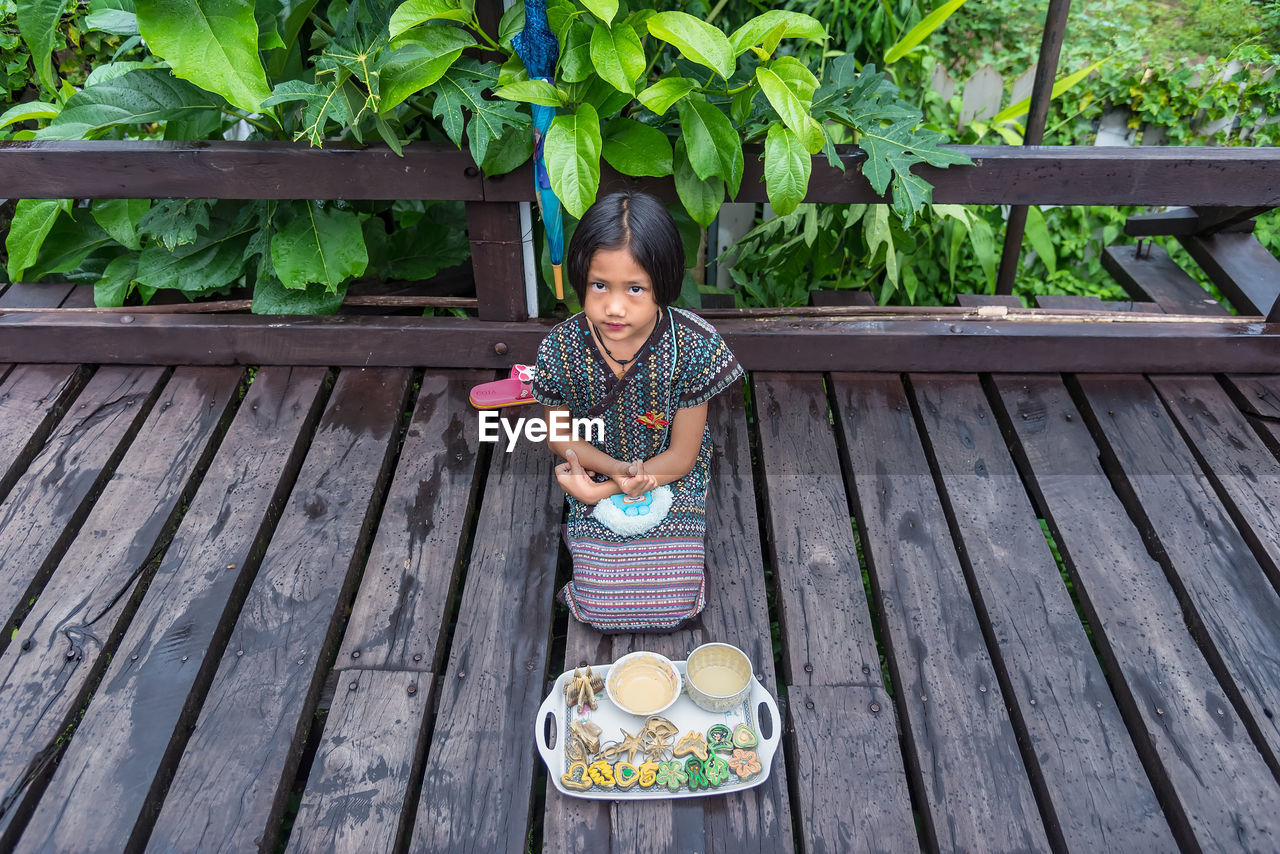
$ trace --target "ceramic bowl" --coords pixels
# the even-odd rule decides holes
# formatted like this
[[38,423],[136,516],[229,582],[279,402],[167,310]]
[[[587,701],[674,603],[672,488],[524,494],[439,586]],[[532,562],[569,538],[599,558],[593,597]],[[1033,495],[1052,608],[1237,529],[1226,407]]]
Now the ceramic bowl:
[[743,651],[731,645],[722,643],[709,643],[699,647],[690,654],[686,666],[686,681],[688,694],[695,704],[704,710],[716,713],[726,712],[741,705],[750,691],[753,674],[750,661]]
[[605,681],[605,688],[610,701],[625,712],[642,717],[661,713],[675,703],[682,691],[682,677],[671,660],[655,652],[638,651],[622,656],[612,666]]

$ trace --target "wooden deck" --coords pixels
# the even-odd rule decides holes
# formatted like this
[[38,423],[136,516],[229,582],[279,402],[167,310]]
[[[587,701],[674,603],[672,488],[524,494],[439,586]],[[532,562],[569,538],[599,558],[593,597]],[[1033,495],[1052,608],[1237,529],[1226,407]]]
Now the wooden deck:
[[[742,391],[717,397],[710,415],[716,447],[709,510],[709,603],[698,627],[667,636],[602,636],[571,622],[552,598],[569,571],[557,532],[564,508],[546,449],[521,443],[512,454],[480,443],[466,391],[493,371],[0,364],[0,615],[0,842],[18,851],[704,851],[1278,851],[1280,838],[1280,376],[754,373]],[[744,794],[638,804],[564,799],[551,787],[534,747],[534,711],[562,669],[648,647],[679,658],[707,639],[744,647],[785,712],[783,748],[766,783]]]

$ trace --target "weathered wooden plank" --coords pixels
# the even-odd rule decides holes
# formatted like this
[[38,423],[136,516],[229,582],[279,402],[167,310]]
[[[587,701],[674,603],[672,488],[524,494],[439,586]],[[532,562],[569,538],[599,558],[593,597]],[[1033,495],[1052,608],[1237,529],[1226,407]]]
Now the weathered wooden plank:
[[[150,799],[161,771],[167,781],[216,665],[230,620],[242,599],[304,455],[309,428],[318,416],[324,370],[264,368],[257,373],[161,562],[76,732],[23,838],[23,845],[123,850],[136,832],[144,837],[159,803]],[[60,633],[56,609],[30,627],[56,641]],[[50,688],[63,680],[50,661]],[[65,608],[75,609],[80,599],[71,595]],[[15,666],[23,669],[27,663],[20,657]],[[43,648],[33,644],[33,658]]]
[[520,321],[528,317],[525,293],[524,261],[518,203],[493,204],[476,202],[466,205],[467,231],[472,250],[472,264],[481,321]]
[[1255,217],[1271,208],[1267,206],[1244,207],[1206,206],[1197,208],[1175,207],[1163,212],[1130,216],[1126,220],[1124,231],[1126,235],[1142,237],[1147,236],[1186,235],[1224,230],[1245,232],[1255,230]]
[[960,553],[989,629],[988,645],[996,652],[1005,692],[1030,740],[1029,755],[1055,826],[1051,832],[1071,852],[1172,850],[1177,846],[1066,588],[977,377],[946,375],[911,375],[911,386],[925,430],[931,463],[943,486],[948,518],[961,543]]
[[534,755],[529,716],[541,703],[545,686],[558,535],[563,498],[551,475],[551,457],[542,444],[522,442],[511,452],[493,452],[445,676],[411,843],[411,850],[453,852],[523,851],[529,826]]
[[0,585],[0,618],[5,619],[5,629],[0,635],[0,649],[8,644],[11,620],[39,590],[76,533],[95,496],[123,454],[150,407],[164,379],[164,368],[101,368],[88,383],[64,419],[0,505],[0,565],[5,569]]
[[883,637],[899,713],[905,720],[908,770],[924,800],[923,818],[930,847],[976,850],[1047,849],[1049,842],[1011,723],[1004,696],[999,686],[901,382],[896,376],[833,374],[837,429],[847,461],[846,486],[856,498],[857,517],[864,533],[866,557],[885,632]]
[[1199,467],[1151,386],[1141,377],[1115,375],[1079,378],[1095,434],[1104,438],[1103,459],[1123,485],[1121,497],[1156,552],[1211,662],[1238,706],[1248,710],[1245,722],[1271,767],[1280,775],[1280,724],[1273,710],[1280,709],[1280,659],[1273,654],[1280,646],[1280,598]]
[[343,671],[289,839],[288,850],[299,852],[350,852],[354,854],[395,851],[407,828],[407,795],[414,772],[419,767],[425,740],[425,726],[434,680],[431,673],[351,670]]
[[1229,311],[1221,305],[1196,281],[1177,264],[1160,245],[1153,241],[1142,244],[1140,256],[1135,246],[1109,246],[1103,250],[1102,265],[1120,285],[1134,298],[1152,300],[1168,313],[1203,315],[1228,315]]
[[479,473],[476,469],[478,446],[476,415],[467,398],[470,387],[494,379],[490,372],[430,372],[423,377],[415,411],[405,437],[398,464],[334,667],[435,672],[439,667],[440,644],[462,559],[465,533],[478,498]]
[[1153,377],[1152,382],[1180,427],[1187,443],[1235,520],[1239,529],[1276,587],[1280,590],[1280,462],[1254,432],[1245,416],[1239,411],[1213,377],[1190,376],[1186,377]]
[[282,519],[272,539],[228,643],[227,648],[147,844],[150,851],[205,848],[233,851],[272,847],[316,701],[337,643],[343,611],[349,602],[390,470],[410,375],[407,370],[349,370],[339,376]]
[[1012,308],[1024,308],[1021,298],[1011,294],[1003,295],[971,294],[957,294],[957,305],[964,307],[972,307],[993,305],[1004,306]]
[[1280,456],[1280,376],[1257,376],[1229,375],[1225,380],[1227,389],[1237,404],[1247,414],[1263,440],[1276,455]]
[[0,298],[0,309],[23,308],[55,308],[61,305],[75,286],[68,283],[13,283]]
[[[713,399],[708,410],[708,423],[715,444],[707,493],[707,606],[701,618],[706,639],[731,643],[746,652],[761,683],[777,697],[777,677],[774,664],[767,597],[757,511],[757,484],[752,472],[752,453],[744,397],[737,386]],[[707,838],[702,851],[741,854],[787,851],[793,847],[791,807],[789,803],[786,762],[777,756],[768,781],[737,796],[705,798]],[[783,727],[783,721],[773,721],[774,728]]]
[[1210,235],[1193,235],[1178,238],[1181,243],[1241,314],[1267,315],[1280,295],[1280,261],[1253,234],[1243,233],[1220,232]]
[[1279,789],[1241,720],[1184,624],[1181,606],[1098,462],[1098,449],[1064,385],[1057,377],[994,376],[999,417],[1027,484],[1045,516],[1071,576],[1120,708],[1180,846],[1208,851],[1257,851],[1274,849],[1280,838],[1280,824],[1274,807]]
[[88,370],[51,365],[18,365],[10,371],[0,386],[0,442],[0,500],[8,493],[89,377]]
[[90,686],[96,682],[123,627],[136,586],[179,511],[194,489],[193,476],[210,461],[218,428],[224,424],[241,377],[239,368],[182,368],[173,375],[34,606],[0,660],[0,789],[8,806],[0,817],[0,836],[15,826],[15,815],[29,812],[43,787],[44,767],[58,756],[55,740],[74,723]]
[[[1128,321],[1122,312],[1109,319],[1052,320],[944,317],[886,317],[852,320],[775,318],[722,320],[715,325],[747,370],[849,370],[993,372],[1015,365],[1033,372],[1108,372],[1186,373],[1205,372],[1280,373],[1280,326],[1239,322]],[[6,314],[0,309],[0,360],[62,363],[247,364],[452,367],[509,369],[512,361],[532,362],[548,322],[494,323],[462,318],[356,317],[297,317],[282,325],[278,319],[243,315],[205,316],[136,315],[129,325],[76,311]]]
[[[826,392],[820,375],[753,374],[770,555],[773,566],[783,644],[783,663],[789,685],[789,705],[813,701],[806,688],[842,686],[821,698],[841,697],[844,729],[851,735],[848,743],[862,745],[853,758],[816,757],[803,746],[814,733],[795,733],[796,752],[787,766],[802,800],[791,808],[798,810],[806,850],[848,850],[847,840],[881,839],[886,850],[900,850],[917,845],[904,763],[897,736],[897,713],[885,688],[833,431],[829,424]],[[792,713],[818,726],[827,709]],[[812,812],[819,807],[834,810],[819,821]]]
[[90,308],[95,307],[94,287],[91,285],[74,285],[60,305],[59,308]]

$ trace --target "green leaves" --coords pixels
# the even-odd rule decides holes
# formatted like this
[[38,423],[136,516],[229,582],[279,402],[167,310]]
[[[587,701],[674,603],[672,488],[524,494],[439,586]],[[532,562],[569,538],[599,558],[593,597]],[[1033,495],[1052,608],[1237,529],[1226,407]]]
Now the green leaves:
[[736,196],[740,187],[744,165],[741,140],[738,133],[724,113],[702,98],[688,98],[679,102],[678,109],[683,137],[686,141],[689,162],[700,179],[706,179],[714,175],[726,180],[731,198]]
[[36,133],[36,139],[88,139],[113,126],[172,120],[194,110],[217,110],[221,108],[220,99],[172,76],[167,69],[138,69],[119,77],[85,88],[71,97],[56,118],[46,127]]
[[769,64],[759,66],[756,71],[756,77],[767,99],[782,118],[787,127],[792,130],[808,152],[815,153],[821,149],[825,141],[825,137],[819,125],[810,115],[813,94],[818,86],[817,78],[801,63],[793,57],[783,57]]
[[433,86],[436,96],[433,106],[433,115],[440,120],[446,132],[455,144],[460,146],[464,130],[464,110],[470,113],[470,121],[465,124],[471,154],[476,163],[484,163],[489,144],[502,136],[504,127],[511,125],[527,127],[530,120],[517,112],[516,104],[508,101],[493,101],[483,98],[483,90],[495,85],[497,77],[497,66],[493,63],[482,64],[467,56],[448,70]]
[[678,138],[675,145],[674,156],[674,181],[678,196],[693,220],[703,227],[707,227],[714,219],[725,199],[724,181],[717,176],[702,178],[698,175],[690,161],[684,138]]
[[590,104],[580,104],[576,113],[557,115],[553,120],[544,142],[544,153],[551,185],[567,211],[579,219],[595,201],[600,179],[601,132],[598,114]]
[[560,94],[552,84],[542,80],[523,80],[495,89],[494,94],[498,97],[513,101],[529,103],[551,107],[562,107],[564,102]]
[[582,0],[582,4],[599,19],[606,24],[611,23],[616,15],[618,10],[618,4],[617,0]]
[[661,177],[671,174],[673,168],[671,143],[661,130],[628,118],[616,117],[606,123],[603,130],[603,158],[616,170],[626,175]]
[[913,27],[885,54],[884,63],[887,65],[896,61],[903,56],[931,34],[949,18],[967,0],[949,0],[936,8]]
[[590,43],[590,56],[597,74],[620,91],[629,94],[635,94],[634,82],[645,72],[648,64],[639,37],[634,29],[625,23],[611,27],[603,23],[597,23],[593,30]]
[[136,250],[140,248],[140,239],[137,229],[140,220],[150,207],[150,199],[100,199],[94,201],[91,210],[93,218],[113,239],[127,248]]
[[667,11],[654,14],[648,20],[647,24],[650,34],[673,45],[688,59],[712,70],[726,80],[732,76],[735,66],[735,55],[728,38],[717,28],[684,12]]
[[639,102],[658,115],[663,115],[676,102],[688,94],[697,87],[697,82],[681,77],[664,77],[637,95]]
[[286,222],[272,238],[270,247],[271,259],[276,274],[286,288],[304,288],[310,283],[322,283],[330,293],[336,292],[340,284],[350,277],[362,275],[369,261],[359,221],[354,212],[319,206],[313,202],[296,202],[288,206],[282,205],[282,217]]
[[812,166],[811,156],[797,134],[789,128],[773,125],[768,132],[765,144],[765,162],[764,171],[767,191],[771,205],[779,215],[788,214],[797,207],[806,194]]
[[753,47],[759,47],[766,56],[771,55],[782,38],[801,38],[818,42],[826,41],[828,37],[826,30],[818,20],[806,14],[781,10],[770,10],[746,22],[729,37],[734,56],[740,55]]
[[447,20],[468,23],[474,15],[474,0],[406,0],[392,15],[389,26],[389,37],[393,39],[407,30],[432,20]]
[[20,34],[30,50],[33,64],[42,87],[47,93],[55,93],[58,88],[53,74],[51,55],[58,41],[57,29],[64,4],[63,0],[24,0],[17,4],[16,20]]
[[60,199],[24,199],[18,201],[5,245],[9,256],[7,270],[9,280],[13,282],[22,281],[24,272],[35,263],[41,246],[61,212],[70,213],[70,200]]
[[463,50],[474,45],[475,41],[467,32],[457,27],[445,25],[419,27],[391,42],[391,52],[381,54],[378,71],[380,77],[378,113],[384,117],[411,95],[438,81],[460,56]]
[[271,94],[258,52],[258,31],[252,0],[137,0],[137,14],[140,33],[152,51],[168,61],[176,76],[189,80],[204,89],[220,94],[233,104],[248,112],[259,112],[261,102]]
[[320,146],[324,140],[329,120],[341,126],[352,120],[346,98],[339,83],[331,79],[327,85],[294,80],[285,81],[276,86],[272,95],[263,101],[263,108],[300,100],[303,104],[302,117],[302,127],[295,135],[295,139],[307,138],[313,146]]

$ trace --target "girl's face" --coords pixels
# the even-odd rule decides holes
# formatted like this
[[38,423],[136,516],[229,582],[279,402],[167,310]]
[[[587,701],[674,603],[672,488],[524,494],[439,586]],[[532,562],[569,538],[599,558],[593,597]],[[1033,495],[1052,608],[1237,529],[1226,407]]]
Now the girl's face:
[[587,317],[596,327],[600,336],[615,355],[626,358],[643,344],[652,330],[659,310],[650,276],[635,260],[627,248],[610,250],[599,250],[593,255],[589,268],[583,308]]

